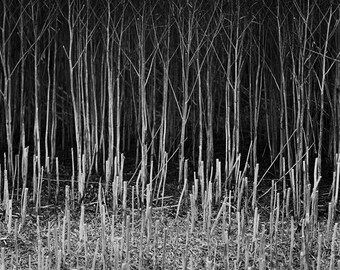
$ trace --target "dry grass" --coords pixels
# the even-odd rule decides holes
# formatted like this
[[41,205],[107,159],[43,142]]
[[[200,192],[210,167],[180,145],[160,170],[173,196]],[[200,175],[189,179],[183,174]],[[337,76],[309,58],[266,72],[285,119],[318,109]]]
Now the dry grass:
[[[255,213],[248,204],[247,213],[244,206],[238,213],[233,199],[223,195],[225,204],[212,205],[205,218],[203,208],[208,206],[197,200],[196,211],[191,207],[182,206],[177,214],[178,195],[164,200],[163,207],[155,204],[148,209],[131,210],[131,189],[128,196],[128,206],[125,210],[120,206],[114,214],[108,198],[100,203],[95,195],[83,205],[85,211],[82,218],[80,206],[76,204],[73,210],[71,204],[47,204],[47,197],[42,197],[42,205],[37,214],[34,203],[29,199],[24,227],[22,226],[20,205],[14,203],[12,211],[12,228],[9,234],[5,216],[2,216],[0,242],[2,254],[1,269],[240,269],[337,269],[339,265],[339,245],[337,223],[328,224],[326,218],[320,218],[314,225],[305,218],[297,220],[287,215],[281,203],[270,210],[269,204],[258,204]],[[189,198],[183,197],[183,202]]]

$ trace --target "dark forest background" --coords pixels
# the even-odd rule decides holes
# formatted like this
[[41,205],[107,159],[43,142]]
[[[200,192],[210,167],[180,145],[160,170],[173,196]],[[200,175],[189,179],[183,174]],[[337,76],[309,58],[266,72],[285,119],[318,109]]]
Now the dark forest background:
[[54,171],[56,158],[70,164],[72,154],[78,181],[94,173],[105,174],[108,179],[117,174],[123,163],[133,163],[142,180],[151,175],[156,177],[171,160],[175,163],[179,183],[184,180],[187,165],[195,171],[204,163],[206,175],[210,175],[219,159],[226,180],[237,174],[242,166],[247,163],[246,171],[252,176],[259,166],[263,175],[269,169],[275,178],[286,177],[298,184],[306,179],[331,178],[337,164],[340,145],[340,69],[339,60],[340,38],[340,10],[338,1],[297,0],[293,1],[175,1],[137,1],[71,0],[67,1],[3,0],[0,9],[0,135],[1,165],[10,176],[20,175],[22,159],[29,156],[35,161],[28,166],[39,171]]

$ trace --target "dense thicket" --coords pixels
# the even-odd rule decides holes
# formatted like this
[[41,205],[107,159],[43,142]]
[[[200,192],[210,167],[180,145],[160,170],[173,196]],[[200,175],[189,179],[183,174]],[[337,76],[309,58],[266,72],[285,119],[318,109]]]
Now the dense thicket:
[[280,177],[287,173],[297,182],[314,167],[315,157],[319,165],[316,175],[321,176],[321,161],[326,161],[332,171],[340,146],[340,68],[339,64],[340,32],[339,24],[340,10],[337,1],[298,0],[292,1],[107,1],[3,0],[0,15],[0,54],[1,58],[0,83],[0,145],[7,158],[1,160],[11,176],[14,172],[15,155],[21,155],[26,147],[37,157],[37,168],[52,166],[56,156],[70,155],[73,146],[79,178],[94,171],[105,172],[108,178],[123,161],[121,154],[133,154],[142,179],[149,174],[151,161],[155,162],[153,171],[160,171],[169,159],[179,160],[179,181],[182,181],[186,158],[196,167],[203,160],[209,169],[216,157],[222,159],[226,177],[232,174],[239,165],[239,154],[245,159],[249,150],[249,171],[253,172],[257,163],[276,164]]

